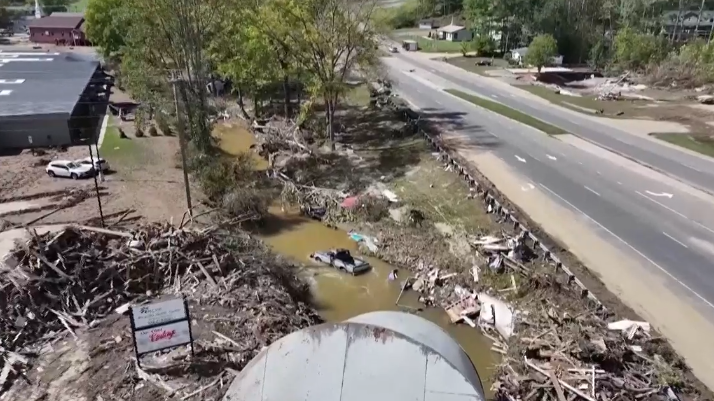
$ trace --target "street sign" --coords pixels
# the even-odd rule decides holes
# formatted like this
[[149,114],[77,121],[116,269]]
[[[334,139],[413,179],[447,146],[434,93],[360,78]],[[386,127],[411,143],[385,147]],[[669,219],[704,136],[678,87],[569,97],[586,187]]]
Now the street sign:
[[131,325],[137,363],[140,367],[140,357],[145,354],[189,344],[193,355],[193,341],[191,329],[191,321],[187,302],[183,299],[172,299],[130,308]]

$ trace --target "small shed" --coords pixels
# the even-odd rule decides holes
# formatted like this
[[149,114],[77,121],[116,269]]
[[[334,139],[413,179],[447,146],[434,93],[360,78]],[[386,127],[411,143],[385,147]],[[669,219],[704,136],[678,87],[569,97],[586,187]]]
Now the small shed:
[[417,51],[418,49],[418,43],[414,40],[404,40],[402,44],[402,48],[407,51]]
[[453,23],[438,29],[440,39],[454,42],[471,41],[473,38],[473,33],[464,26],[455,25]]
[[429,29],[429,30],[433,29],[438,28],[438,24],[435,20],[431,19],[433,20],[421,20],[419,23],[419,29]]
[[[511,51],[511,58],[515,61],[520,65],[524,64],[524,60],[528,51],[528,47],[521,48],[515,49]],[[551,58],[551,64],[554,65],[559,66],[563,64],[563,55],[559,55]]]

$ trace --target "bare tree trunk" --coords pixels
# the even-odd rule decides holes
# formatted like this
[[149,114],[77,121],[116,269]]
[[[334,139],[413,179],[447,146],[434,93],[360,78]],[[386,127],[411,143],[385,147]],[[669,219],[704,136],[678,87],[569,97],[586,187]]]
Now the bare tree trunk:
[[283,75],[283,80],[284,104],[284,108],[285,118],[290,119],[291,117],[291,91],[290,87],[289,78],[287,74]]
[[705,5],[705,1],[707,0],[702,0],[699,10],[698,15],[697,22],[695,26],[695,35],[697,34],[701,20],[702,13]]
[[335,151],[334,121],[335,105],[333,100],[330,96],[326,96],[325,98],[327,130],[329,140],[331,149]]
[[678,29],[680,25],[681,21],[681,17],[683,6],[683,0],[679,0],[678,12],[677,15],[674,28],[670,38],[670,42],[674,42],[675,39],[678,39]]
[[251,118],[250,116],[245,109],[245,108],[242,89],[240,85],[236,85],[237,94],[238,100],[237,98],[237,103],[241,112],[243,116],[246,120],[250,120]]

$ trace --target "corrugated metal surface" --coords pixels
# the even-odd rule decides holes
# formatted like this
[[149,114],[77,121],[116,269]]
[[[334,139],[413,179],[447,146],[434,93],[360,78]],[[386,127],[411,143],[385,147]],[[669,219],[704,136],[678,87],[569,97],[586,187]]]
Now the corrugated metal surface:
[[456,342],[436,325],[420,317],[396,312],[374,312],[340,323],[314,326],[289,335],[276,342],[256,356],[234,381],[223,401],[315,400],[320,401],[390,401],[413,400],[484,401],[483,390],[477,373],[470,360]]

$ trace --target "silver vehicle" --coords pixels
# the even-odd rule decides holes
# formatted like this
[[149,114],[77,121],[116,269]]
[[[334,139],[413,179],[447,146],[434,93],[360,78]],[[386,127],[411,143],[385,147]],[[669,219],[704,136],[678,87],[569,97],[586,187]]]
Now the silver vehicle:
[[353,257],[348,249],[333,249],[335,250],[316,252],[310,255],[310,258],[314,260],[331,266],[339,270],[355,275],[363,273],[370,269],[369,263],[363,260]]

